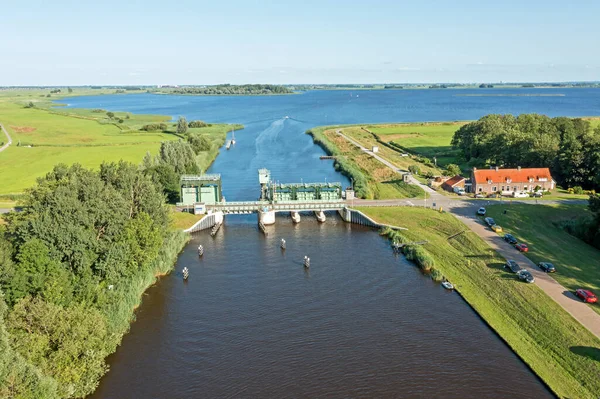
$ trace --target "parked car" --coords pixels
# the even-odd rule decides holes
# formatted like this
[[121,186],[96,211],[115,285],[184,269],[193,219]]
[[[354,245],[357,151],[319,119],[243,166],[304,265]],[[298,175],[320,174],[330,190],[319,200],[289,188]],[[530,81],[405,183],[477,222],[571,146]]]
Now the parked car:
[[526,198],[530,196],[525,192],[513,192],[512,196],[515,198]]
[[489,217],[485,217],[487,218],[484,218],[484,222],[489,226],[491,227],[492,226],[496,224],[493,218]]
[[519,279],[527,282],[528,283],[533,283],[535,280],[533,276],[529,271],[525,269],[522,269],[516,273]]
[[578,289],[575,291],[575,295],[580,298],[584,302],[590,303],[594,303],[597,302],[597,297],[589,290],[582,289]]
[[495,224],[491,226],[491,228],[494,232],[499,233],[501,233],[503,230],[501,226]]
[[466,193],[464,189],[465,188],[459,187],[454,187],[453,189],[454,193],[455,193],[462,196],[463,195],[467,194]]
[[528,247],[527,245],[523,243],[520,243],[515,245],[515,248],[521,252],[528,252]]
[[512,260],[507,260],[506,265],[505,263],[504,268],[508,269],[514,273],[518,273],[521,269],[522,270],[516,261]]
[[484,207],[480,207],[477,212],[477,215],[485,216],[486,212],[486,209]]
[[539,264],[538,262],[538,267],[545,272],[550,273],[556,272],[555,266],[551,263],[545,262],[540,262]]
[[485,194],[479,193],[475,195],[475,198],[484,198],[486,197]]
[[533,193],[533,197],[537,198],[541,198],[543,196],[543,192],[541,191],[537,191]]
[[508,242],[510,244],[514,245],[518,243],[517,239],[513,236],[510,234],[505,234],[504,236],[504,240]]

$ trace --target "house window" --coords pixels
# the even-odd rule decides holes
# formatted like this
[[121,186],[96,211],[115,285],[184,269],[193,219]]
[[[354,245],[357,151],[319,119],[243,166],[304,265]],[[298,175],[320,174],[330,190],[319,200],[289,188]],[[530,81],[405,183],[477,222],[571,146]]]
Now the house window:
[[526,185],[523,186],[523,191],[528,191],[528,186]]
[[505,191],[505,186],[502,186],[501,189],[503,191]]
[[478,191],[481,192],[482,192],[482,187],[479,187]]
[[515,186],[512,188],[514,189],[512,190],[516,192],[518,188],[519,187]]
[[497,192],[497,188],[495,185],[492,189],[492,192]]

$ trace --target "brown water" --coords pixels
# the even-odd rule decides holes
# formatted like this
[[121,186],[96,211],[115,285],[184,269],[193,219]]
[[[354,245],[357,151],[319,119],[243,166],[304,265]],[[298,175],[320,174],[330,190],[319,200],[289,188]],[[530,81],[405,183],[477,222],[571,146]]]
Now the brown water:
[[[479,318],[456,293],[445,291],[401,257],[394,256],[387,242],[370,229],[346,224],[331,214],[323,226],[307,215],[297,227],[287,218],[279,218],[266,238],[257,230],[255,216],[230,216],[215,239],[205,233],[197,234],[180,256],[174,273],[163,278],[147,292],[129,333],[116,353],[109,358],[111,369],[92,398],[295,398],[300,397],[357,398],[391,397],[446,398],[543,398],[552,396],[533,374]],[[310,272],[303,270],[302,259],[305,254],[311,257]],[[189,282],[183,282],[180,272],[185,265],[190,269]],[[205,248],[204,258],[199,259],[195,250],[200,242]],[[280,238],[287,239],[287,250],[283,253],[279,247]]]

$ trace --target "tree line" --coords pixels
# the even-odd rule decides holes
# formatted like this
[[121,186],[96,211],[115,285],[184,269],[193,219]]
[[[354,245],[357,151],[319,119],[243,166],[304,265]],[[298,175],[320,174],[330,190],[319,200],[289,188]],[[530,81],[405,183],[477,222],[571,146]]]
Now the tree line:
[[279,85],[263,84],[255,84],[237,85],[224,84],[220,85],[201,87],[183,87],[172,89],[171,92],[178,94],[212,95],[259,95],[282,94],[292,94],[294,91],[287,87]]
[[600,126],[592,129],[590,122],[579,118],[556,117],[552,118],[536,114],[523,114],[518,116],[493,114],[485,116],[478,120],[461,127],[453,136],[452,145],[460,150],[466,161],[472,166],[529,167],[549,167],[557,183],[564,187],[580,187],[590,190],[600,188]]
[[185,241],[183,233],[169,230],[169,212],[164,200],[163,187],[153,170],[122,161],[118,163],[103,163],[97,172],[78,165],[58,165],[27,192],[23,202],[23,210],[5,215],[6,226],[0,226],[0,397],[37,398],[62,398],[83,397],[94,391],[100,378],[108,370],[104,359],[116,349],[131,320],[142,293],[154,280],[157,273],[167,272]]

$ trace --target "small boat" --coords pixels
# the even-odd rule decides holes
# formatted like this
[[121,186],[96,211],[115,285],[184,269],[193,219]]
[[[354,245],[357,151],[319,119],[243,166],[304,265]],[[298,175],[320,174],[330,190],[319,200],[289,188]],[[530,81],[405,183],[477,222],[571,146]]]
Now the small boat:
[[183,279],[186,280],[187,280],[189,276],[189,271],[187,267],[184,267],[183,271],[182,269]]
[[203,255],[204,251],[204,249],[202,245],[199,245],[198,248],[198,255],[201,256]]
[[306,256],[304,258],[304,266],[305,268],[309,268],[310,266],[310,258]]
[[235,130],[232,130],[232,135],[231,144],[234,145],[236,144],[235,135]]
[[443,281],[441,284],[445,289],[449,290],[453,290],[454,288],[453,284],[451,284],[451,283],[447,281]]
[[226,149],[229,150],[231,146],[231,140],[228,140],[226,144]]
[[285,116],[284,119],[289,119],[289,116]]
[[285,239],[282,238],[281,240],[280,247],[281,245],[281,249],[286,249],[286,243]]

